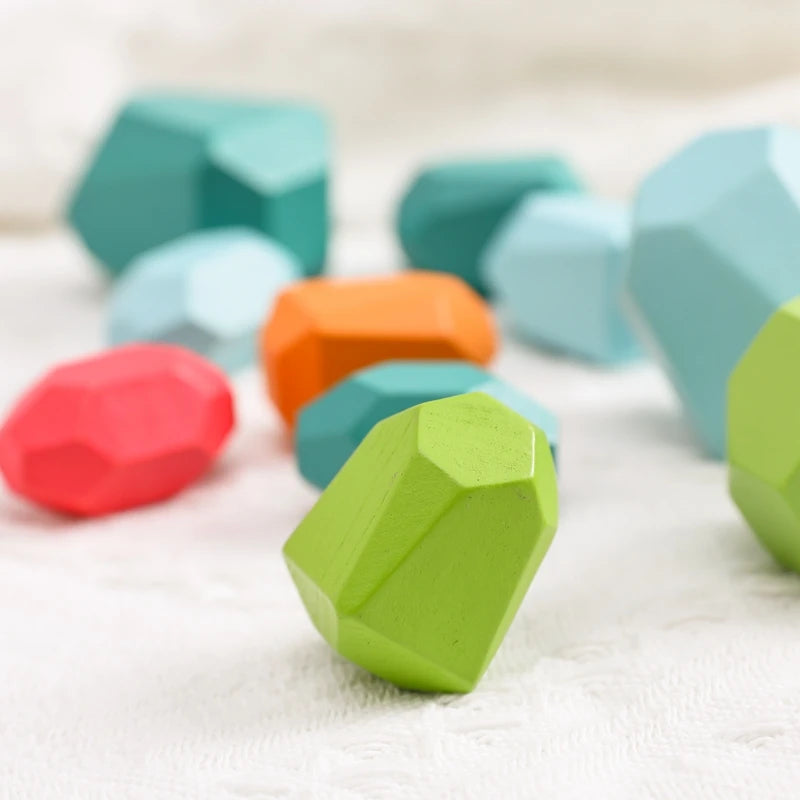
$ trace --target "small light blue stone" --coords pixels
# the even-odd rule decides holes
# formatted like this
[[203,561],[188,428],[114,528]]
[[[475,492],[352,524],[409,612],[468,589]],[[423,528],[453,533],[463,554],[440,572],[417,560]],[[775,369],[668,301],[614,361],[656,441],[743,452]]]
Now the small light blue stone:
[[581,183],[567,163],[555,156],[543,155],[445,162],[427,167],[415,177],[402,199],[397,216],[397,233],[411,267],[455,273],[478,291],[485,294],[487,288],[479,271],[480,258],[484,248],[497,227],[523,196],[530,193],[569,192],[582,191]]
[[555,460],[558,447],[559,425],[555,416],[525,395],[479,367],[460,361],[399,361],[384,362],[354,373],[304,407],[300,414],[295,435],[295,446],[300,472],[309,482],[324,489],[376,423],[417,404],[470,392],[482,392],[492,396],[532,422],[545,432]]
[[302,277],[302,267],[292,253],[261,234],[244,228],[229,228],[190,234],[142,254],[113,286],[108,336],[112,344],[140,341],[154,341],[180,344],[201,354],[231,373],[255,361],[257,335],[277,294],[287,284]]
[[728,377],[746,348],[774,310],[800,292],[800,132],[783,126],[712,132],[693,141],[648,176],[640,188],[634,211],[628,290],[655,349],[682,400],[690,422],[710,455],[720,457],[725,453],[725,394]]
[[613,365],[640,357],[642,351],[623,313],[622,300],[630,226],[629,211],[616,203],[588,196],[575,195],[547,196],[531,195],[523,200],[490,242],[483,261],[483,273],[513,327],[523,338],[551,349],[594,362]]

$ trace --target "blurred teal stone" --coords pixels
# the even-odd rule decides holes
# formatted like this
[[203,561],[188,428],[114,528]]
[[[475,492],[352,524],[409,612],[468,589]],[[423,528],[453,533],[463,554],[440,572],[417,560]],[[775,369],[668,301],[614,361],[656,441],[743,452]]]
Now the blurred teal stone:
[[431,360],[400,360],[383,362],[352,374],[302,409],[295,434],[295,448],[300,472],[311,484],[324,489],[344,463],[377,422],[418,404],[470,392],[482,392],[492,396],[532,422],[545,432],[555,460],[558,447],[559,425],[554,415],[525,395],[484,370],[467,362]]
[[245,228],[195,232],[151,250],[137,258],[113,287],[110,310],[109,339],[112,344],[149,341],[179,344],[198,352],[229,372],[248,366],[256,359],[257,336],[276,296],[284,286],[302,276],[301,265],[291,252],[261,234]]
[[684,405],[689,420],[709,455],[724,456],[726,419],[725,402],[727,378],[757,332],[779,306],[800,293],[800,131],[782,126],[712,132],[696,139],[651,173],[642,183],[635,203],[628,289],[653,346]]
[[515,330],[525,339],[566,354],[602,364],[624,363],[640,356],[641,350],[624,314],[622,303],[630,229],[630,215],[627,209],[615,203],[585,195],[542,196],[534,194],[525,198],[498,231],[486,250],[482,267],[486,280]]
[[267,234],[297,255],[307,275],[319,274],[324,265],[328,235],[327,193],[329,150],[327,123],[318,110],[298,104],[172,94],[154,94],[137,97],[124,106],[98,148],[75,191],[68,210],[68,219],[87,247],[113,276],[121,272],[136,255],[182,235],[200,229],[233,226],[247,226]]
[[454,273],[485,295],[487,288],[479,271],[479,262],[483,249],[499,224],[523,196],[535,192],[573,192],[582,190],[581,183],[567,163],[555,156],[526,157],[455,161],[432,165],[422,170],[415,178],[402,199],[396,222],[398,235],[410,265],[416,268]]

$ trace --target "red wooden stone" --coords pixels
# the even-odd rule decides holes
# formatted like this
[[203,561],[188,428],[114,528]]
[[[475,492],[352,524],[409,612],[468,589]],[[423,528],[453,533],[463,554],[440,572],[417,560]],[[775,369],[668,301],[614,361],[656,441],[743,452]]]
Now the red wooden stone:
[[84,516],[95,516],[165,499],[189,485],[208,469],[234,424],[233,398],[225,376],[215,366],[188,350],[170,345],[134,345],[114,349],[87,359],[71,362],[53,369],[21,398],[0,430],[0,468],[11,490],[33,501],[56,510]]

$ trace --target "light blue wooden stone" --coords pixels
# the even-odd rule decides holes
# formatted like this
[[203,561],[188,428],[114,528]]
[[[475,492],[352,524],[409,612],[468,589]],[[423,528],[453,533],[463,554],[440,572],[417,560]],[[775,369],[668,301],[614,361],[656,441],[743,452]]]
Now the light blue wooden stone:
[[137,254],[197,229],[247,225],[272,237],[298,255],[306,274],[318,274],[324,266],[328,234],[327,186],[329,151],[327,125],[322,115],[313,108],[286,102],[264,102],[185,95],[158,94],[138,96],[125,105],[100,145],[72,197],[67,217],[90,251],[113,276],[121,272]]
[[295,446],[300,472],[309,482],[324,489],[376,423],[388,417],[421,403],[471,392],[482,392],[490,395],[529,420],[545,432],[555,460],[558,448],[559,424],[554,415],[525,395],[484,370],[467,362],[428,360],[400,360],[383,362],[352,374],[306,406],[300,413],[295,434]]
[[720,457],[725,453],[725,396],[727,380],[739,358],[774,310],[800,292],[800,132],[789,128],[767,127],[709,133],[694,141],[649,175],[640,188],[635,207],[628,289],[654,347],[681,398],[691,423],[709,455]]
[[537,196],[527,196],[501,227],[487,248],[482,267],[486,280],[516,331],[524,338],[545,347],[591,361],[606,364],[624,363],[640,356],[641,350],[624,314],[622,300],[630,226],[629,211],[616,203],[588,196]]
[[114,285],[110,307],[109,338],[112,345],[142,340],[180,344],[205,356],[230,373],[255,361],[257,335],[278,292],[286,285],[302,276],[301,266],[293,254],[261,234],[245,228],[230,228],[189,234],[141,255]]
[[564,161],[554,156],[530,156],[511,158],[480,159],[446,162],[429,166],[417,175],[403,197],[398,212],[396,225],[399,238],[410,265],[416,268],[455,273],[483,294],[487,290],[479,269],[480,257],[486,244],[500,223],[522,197],[532,192],[576,192],[582,189],[580,181]]

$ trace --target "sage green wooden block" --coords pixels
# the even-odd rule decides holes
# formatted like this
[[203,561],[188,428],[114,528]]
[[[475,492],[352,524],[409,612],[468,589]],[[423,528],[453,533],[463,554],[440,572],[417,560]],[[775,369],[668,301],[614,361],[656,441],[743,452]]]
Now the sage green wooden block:
[[529,421],[485,393],[470,393],[417,405],[378,423],[349,459],[284,546],[284,554],[292,576],[314,625],[336,651],[373,673],[404,688],[427,691],[466,692],[474,688],[496,652],[555,533],[558,514],[556,476],[546,435]]
[[100,145],[76,189],[68,210],[68,218],[91,252],[113,276],[121,272],[138,254],[182,235],[200,229],[243,225],[259,230],[286,247],[299,258],[307,275],[318,274],[324,266],[328,234],[327,184],[329,149],[327,126],[321,114],[313,108],[286,102],[262,102],[184,95],[159,94],[136,97],[123,108]]
[[800,296],[777,310],[759,332],[734,369],[728,382],[728,418],[727,422],[729,473],[729,487],[733,499],[759,539],[783,566],[800,572],[800,373],[797,368],[800,363]]
[[415,177],[402,199],[398,212],[396,225],[399,238],[410,265],[416,268],[454,273],[485,295],[487,287],[480,273],[480,258],[489,239],[506,216],[523,197],[531,193],[573,192],[582,190],[582,184],[567,163],[555,156],[542,155],[505,158],[488,158],[445,162],[428,166]]

